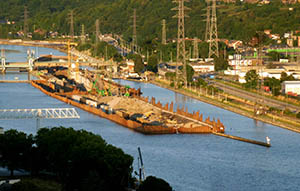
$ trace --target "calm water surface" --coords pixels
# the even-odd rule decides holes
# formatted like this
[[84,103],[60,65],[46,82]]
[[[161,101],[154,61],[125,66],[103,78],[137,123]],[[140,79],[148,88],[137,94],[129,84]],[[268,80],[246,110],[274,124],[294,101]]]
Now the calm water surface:
[[[220,118],[227,128],[226,133],[262,141],[268,136],[271,138],[272,148],[267,148],[211,135],[161,135],[147,136],[132,131],[107,120],[78,109],[81,119],[41,120],[41,126],[61,126],[72,127],[76,129],[84,129],[100,135],[109,143],[121,148],[126,152],[137,159],[137,146],[141,147],[145,166],[146,175],[153,175],[167,180],[176,191],[230,190],[290,190],[295,191],[300,190],[300,135],[274,126],[259,122],[187,97],[153,85],[126,81],[118,81],[133,87],[141,87],[145,96],[152,96],[164,103],[173,101],[177,104],[187,106],[190,111],[200,110],[205,116]],[[46,95],[27,84],[0,84],[0,108],[57,108],[70,106]],[[9,120],[0,122],[0,126],[7,130],[12,128],[29,133],[36,133],[36,124],[34,120]],[[137,169],[137,160],[134,160],[134,168]]]

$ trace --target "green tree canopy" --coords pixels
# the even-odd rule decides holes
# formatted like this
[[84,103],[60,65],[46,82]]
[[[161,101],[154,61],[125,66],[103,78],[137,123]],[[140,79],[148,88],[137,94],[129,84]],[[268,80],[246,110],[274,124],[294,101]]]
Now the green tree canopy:
[[164,180],[159,178],[157,178],[153,176],[148,176],[145,181],[144,180],[140,186],[137,191],[172,191],[172,187]]
[[14,175],[13,171],[16,170],[25,169],[29,167],[28,159],[31,153],[32,143],[33,145],[33,139],[32,135],[27,136],[25,133],[19,132],[15,130],[10,130],[3,133],[5,134],[0,135],[0,153],[2,156],[0,159],[0,164],[2,167],[6,167],[10,170],[11,174],[12,177]]
[[245,86],[248,88],[253,88],[251,89],[257,88],[258,80],[259,80],[259,76],[256,72],[256,70],[251,70],[247,72],[245,78],[246,82]]

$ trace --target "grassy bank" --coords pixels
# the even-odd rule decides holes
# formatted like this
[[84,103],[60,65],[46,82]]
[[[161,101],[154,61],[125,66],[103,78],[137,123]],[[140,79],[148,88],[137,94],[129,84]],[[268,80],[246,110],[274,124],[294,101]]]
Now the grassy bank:
[[248,107],[245,107],[245,105],[222,100],[218,99],[218,97],[214,96],[207,96],[203,94],[200,94],[190,90],[184,88],[178,89],[176,89],[170,86],[166,81],[160,80],[156,80],[151,82],[153,84],[182,94],[193,98],[206,103],[222,108],[247,117],[257,120],[283,128],[299,133],[300,133],[300,124],[296,122],[291,121],[289,117],[273,115],[274,114],[258,115],[254,115],[254,111]]

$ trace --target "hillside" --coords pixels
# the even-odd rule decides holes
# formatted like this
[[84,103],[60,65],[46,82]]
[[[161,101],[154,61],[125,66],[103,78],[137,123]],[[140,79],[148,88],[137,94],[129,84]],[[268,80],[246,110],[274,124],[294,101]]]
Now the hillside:
[[[80,24],[86,25],[86,30],[90,35],[94,34],[95,28],[94,24],[97,17],[100,21],[100,29],[102,33],[115,33],[122,34],[129,39],[132,32],[132,20],[133,8],[137,8],[137,21],[138,43],[141,44],[149,40],[156,38],[160,39],[161,29],[161,20],[166,18],[167,28],[167,38],[174,38],[177,34],[177,20],[171,17],[177,13],[170,10],[176,5],[170,0],[8,0],[1,2],[0,13],[0,20],[11,20],[16,21],[16,25],[0,24],[0,36],[6,39],[8,31],[16,31],[21,29],[23,24],[23,17],[24,5],[27,4],[29,12],[29,27],[31,31],[35,28],[40,28],[50,31],[57,31],[65,34],[69,33],[68,14],[71,9],[74,9],[75,33],[79,34],[81,29]],[[237,39],[245,40],[256,31],[267,29],[272,29],[273,33],[283,34],[285,32],[292,30],[300,30],[300,4],[286,5],[279,2],[273,2],[268,5],[246,4],[239,3],[235,4],[229,4],[219,3],[217,12],[219,36],[220,38]],[[203,39],[205,30],[205,15],[206,13],[204,0],[191,0],[185,5],[193,9],[187,13],[190,17],[185,20],[186,36],[191,37],[197,36],[199,38]],[[293,6],[293,11],[288,9]]]

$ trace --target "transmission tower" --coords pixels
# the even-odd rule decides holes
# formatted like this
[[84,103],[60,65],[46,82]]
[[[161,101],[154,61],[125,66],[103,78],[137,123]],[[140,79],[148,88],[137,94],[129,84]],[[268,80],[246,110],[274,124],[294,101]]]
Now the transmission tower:
[[81,26],[81,42],[84,43],[85,43],[85,27],[83,23]]
[[211,22],[210,31],[209,48],[209,58],[211,58],[214,54],[217,57],[219,57],[218,45],[218,41],[217,24],[216,7],[216,0],[211,0],[212,2],[212,13]]
[[193,49],[193,57],[194,59],[198,59],[199,58],[198,43],[198,38],[196,37],[194,37],[193,46],[194,46]]
[[70,36],[73,40],[74,36],[74,13],[72,9],[69,14],[69,16],[70,22],[69,20],[70,24]]
[[205,39],[206,43],[210,38],[210,34],[209,36],[210,32],[210,24],[211,20],[210,22],[211,16],[211,9],[210,0],[206,0],[207,6],[206,21],[206,28],[205,35]]
[[27,6],[24,6],[24,29],[23,30],[24,34],[24,38],[27,38],[28,30],[28,13]]
[[133,29],[132,44],[132,50],[135,51],[136,51],[137,47],[137,41],[136,26],[136,9],[134,9],[133,12]]
[[178,26],[177,45],[177,52],[176,71],[176,83],[178,82],[179,78],[179,72],[178,68],[180,62],[181,63],[183,64],[183,71],[182,75],[185,85],[186,86],[187,86],[187,82],[186,63],[186,54],[185,45],[184,20],[185,17],[189,17],[184,13],[185,10],[189,10],[190,9],[184,6],[184,2],[189,2],[189,0],[173,0],[174,3],[178,3],[178,7],[173,8],[172,10],[175,10],[179,12],[174,16],[174,18],[178,18]]
[[166,42],[166,21],[164,18],[162,21],[162,44],[164,45],[168,44]]
[[97,19],[95,23],[96,27],[96,41],[95,39],[96,45],[100,42],[99,41],[100,30],[99,23],[99,19]]

